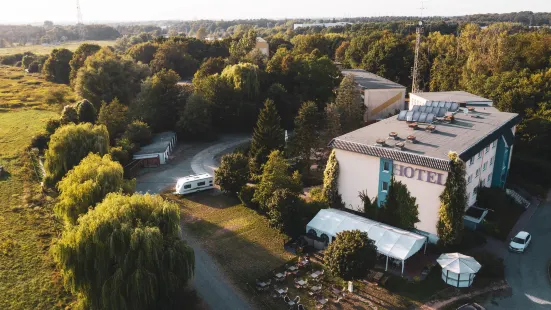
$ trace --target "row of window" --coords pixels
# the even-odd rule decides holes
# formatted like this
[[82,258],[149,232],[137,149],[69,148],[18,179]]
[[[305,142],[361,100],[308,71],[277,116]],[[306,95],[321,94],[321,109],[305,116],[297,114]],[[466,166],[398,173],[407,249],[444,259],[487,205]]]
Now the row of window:
[[[487,146],[486,148],[477,154],[477,158],[480,159],[481,159],[483,154],[486,153],[486,154],[489,153],[490,147],[491,146]],[[475,158],[473,156],[469,161],[469,166],[473,165],[474,163]],[[492,149],[496,147],[497,145],[497,140],[493,142],[492,141],[491,147]]]
[[[489,187],[491,186],[491,182],[492,174],[490,173],[487,178],[488,179],[484,180],[483,179],[483,183],[484,181],[486,182],[486,186]],[[477,194],[478,187],[484,185],[482,182],[479,186],[475,187],[471,195],[473,199],[475,199]],[[470,179],[473,176],[469,176]]]
[[[471,183],[473,178],[472,174],[468,176],[467,180],[467,184],[469,184]],[[486,162],[483,164],[482,171],[486,171],[488,166],[488,162]],[[475,172],[475,177],[479,177],[481,172],[479,167]],[[489,164],[491,167],[494,163],[494,161],[495,157],[493,156],[492,157]]]

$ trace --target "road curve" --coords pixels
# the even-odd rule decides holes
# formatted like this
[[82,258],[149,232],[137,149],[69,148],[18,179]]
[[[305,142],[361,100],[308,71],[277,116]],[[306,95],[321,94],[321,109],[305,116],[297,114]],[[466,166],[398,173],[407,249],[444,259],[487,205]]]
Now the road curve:
[[517,309],[528,310],[551,309],[551,284],[547,274],[547,266],[551,258],[551,202],[548,198],[547,201],[540,206],[524,229],[533,235],[533,240],[527,251],[521,254],[513,253],[507,253],[505,257],[505,265],[506,279],[512,289],[512,295],[503,299],[499,299],[485,305],[486,309]]

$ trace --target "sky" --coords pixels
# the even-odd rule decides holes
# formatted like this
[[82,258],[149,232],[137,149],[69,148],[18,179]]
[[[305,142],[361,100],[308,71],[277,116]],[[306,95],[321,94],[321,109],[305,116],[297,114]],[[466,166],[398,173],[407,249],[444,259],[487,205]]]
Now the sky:
[[[260,1],[256,0],[100,0],[80,0],[84,23],[116,21],[179,20],[212,19],[218,20],[272,18],[304,18],[376,16],[421,16],[421,0],[275,0]],[[15,23],[41,23],[45,20],[50,20],[56,23],[75,23],[77,19],[76,0],[0,0],[0,24]],[[428,16],[452,16],[483,13],[502,13],[523,11],[544,12],[551,12],[551,0],[429,0],[424,2],[425,9],[423,15]]]

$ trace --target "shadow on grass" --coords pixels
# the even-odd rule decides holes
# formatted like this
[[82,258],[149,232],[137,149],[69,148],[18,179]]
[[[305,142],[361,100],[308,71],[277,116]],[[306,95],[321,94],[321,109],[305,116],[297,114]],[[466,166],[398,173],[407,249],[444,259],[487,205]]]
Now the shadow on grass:
[[4,169],[0,174],[0,181],[6,181],[11,177],[11,173],[5,170],[5,167]]

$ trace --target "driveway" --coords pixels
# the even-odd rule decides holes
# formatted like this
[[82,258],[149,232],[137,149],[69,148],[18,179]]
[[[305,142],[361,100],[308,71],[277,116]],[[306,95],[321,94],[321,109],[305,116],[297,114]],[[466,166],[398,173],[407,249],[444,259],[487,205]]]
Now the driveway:
[[[248,141],[249,137],[239,136],[225,136],[212,143],[179,144],[173,154],[174,158],[167,164],[157,168],[146,168],[137,178],[137,192],[154,194],[174,186],[177,178],[192,174],[203,173],[212,173],[217,165],[215,159],[217,155],[230,152],[239,145]],[[193,282],[198,294],[211,309],[242,309],[247,310],[252,308],[247,301],[225,276],[218,265],[200,246],[197,241],[184,230],[183,232],[184,238],[195,251],[195,276]]]
[[526,252],[521,254],[507,252],[504,259],[505,265],[506,279],[512,289],[512,295],[508,297],[497,299],[486,303],[485,307],[488,309],[520,309],[524,310],[537,309],[551,309],[551,285],[547,273],[547,266],[551,258],[551,201],[548,196],[548,200],[539,207],[523,229],[532,234],[533,238],[532,243]]

